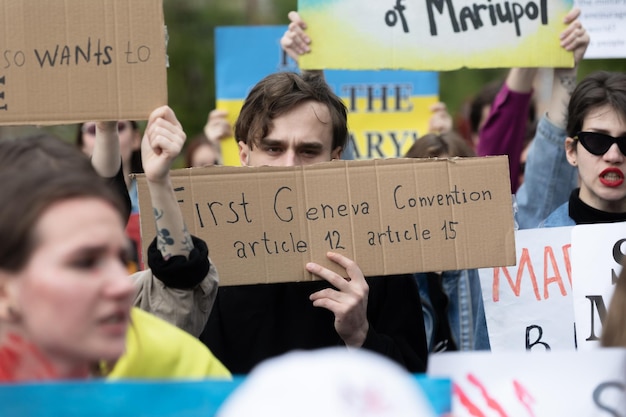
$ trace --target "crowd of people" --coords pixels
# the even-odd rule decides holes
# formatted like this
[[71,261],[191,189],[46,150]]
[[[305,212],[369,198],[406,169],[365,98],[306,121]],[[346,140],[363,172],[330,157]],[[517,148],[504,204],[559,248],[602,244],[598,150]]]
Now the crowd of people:
[[[342,346],[374,352],[391,360],[412,374],[426,372],[429,354],[453,350],[488,350],[490,345],[477,270],[423,272],[390,277],[365,277],[358,264],[343,254],[328,252],[328,259],[346,271],[347,278],[314,262],[305,267],[318,281],[219,287],[218,269],[211,261],[206,243],[188,232],[172,187],[170,172],[174,159],[184,154],[188,168],[221,164],[220,139],[235,135],[241,166],[287,166],[308,165],[341,158],[348,138],[347,108],[318,71],[272,73],[251,88],[232,130],[223,111],[211,111],[204,131],[185,146],[186,135],[171,108],[164,106],[153,111],[142,134],[136,121],[86,122],[78,126],[75,147],[47,134],[0,142],[0,233],[4,238],[0,244],[0,382],[10,382],[98,377],[111,378],[229,377],[249,373],[262,362],[292,351]],[[579,21],[580,10],[574,8],[565,18],[566,29],[560,34],[560,46],[574,55],[574,68],[553,68],[554,80],[548,109],[535,120],[532,99],[536,68],[512,68],[504,81],[490,86],[476,101],[473,113],[475,139],[470,143],[456,132],[444,103],[434,106],[429,133],[417,140],[404,156],[414,158],[439,158],[507,155],[519,229],[626,221],[626,73],[596,71],[577,82],[577,70],[591,39]],[[603,345],[626,346],[626,283],[623,269],[604,326]],[[130,173],[145,173],[158,234],[146,251],[145,270],[138,224],[137,185]],[[296,12],[289,13],[290,24],[280,44],[293,59],[312,50],[305,23]]]

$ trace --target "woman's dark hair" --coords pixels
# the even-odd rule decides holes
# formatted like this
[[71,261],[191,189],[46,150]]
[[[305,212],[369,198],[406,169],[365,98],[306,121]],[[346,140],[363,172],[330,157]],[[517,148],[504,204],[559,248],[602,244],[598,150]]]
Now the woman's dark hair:
[[253,148],[257,141],[265,137],[272,128],[272,120],[288,112],[300,104],[307,101],[316,101],[327,106],[331,117],[332,129],[332,149],[340,147],[344,150],[348,136],[347,119],[347,108],[343,102],[331,89],[321,75],[306,73],[302,75],[289,72],[279,72],[268,75],[256,84],[247,96],[235,125],[234,133],[237,141],[242,141]]
[[0,269],[18,271],[26,264],[36,246],[36,238],[34,230],[38,220],[47,208],[56,202],[79,197],[95,197],[110,203],[119,213],[123,221],[126,208],[119,197],[105,181],[94,170],[88,157],[75,147],[47,134],[42,134],[19,139],[8,139],[0,140],[0,237]]
[[567,125],[566,129],[568,137],[573,137],[582,130],[583,123],[588,114],[595,109],[604,105],[608,105],[621,115],[622,120],[626,121],[626,73],[619,72],[597,71],[585,77],[577,86],[573,92],[569,102],[568,109]]
[[410,149],[406,153],[404,157],[413,158],[450,157],[469,157],[476,156],[471,147],[457,134],[453,132],[449,132],[441,134],[430,133],[423,136],[413,143]]

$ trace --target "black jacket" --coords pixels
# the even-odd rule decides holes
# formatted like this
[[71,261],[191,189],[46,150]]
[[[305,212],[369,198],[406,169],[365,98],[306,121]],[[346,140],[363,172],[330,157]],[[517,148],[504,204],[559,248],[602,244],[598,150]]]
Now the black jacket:
[[[309,295],[330,285],[325,281],[306,282],[220,287],[206,327],[200,338],[233,374],[247,374],[257,364],[265,359],[298,349],[312,349],[344,345],[335,330],[333,313],[323,308],[313,307]],[[426,372],[427,346],[420,298],[416,282],[412,275],[393,276],[366,278],[369,285],[368,308],[369,331],[363,347],[382,354],[396,361],[413,373]]]

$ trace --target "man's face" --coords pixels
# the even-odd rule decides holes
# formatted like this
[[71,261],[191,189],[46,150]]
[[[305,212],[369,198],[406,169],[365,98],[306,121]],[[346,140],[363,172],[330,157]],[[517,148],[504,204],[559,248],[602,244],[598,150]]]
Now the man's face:
[[243,166],[290,166],[309,165],[321,162],[325,162],[341,157],[341,146],[332,150],[332,122],[328,106],[315,101],[305,101],[288,112],[272,120],[272,127],[266,137],[260,139],[252,146],[240,141],[239,145],[240,161]]

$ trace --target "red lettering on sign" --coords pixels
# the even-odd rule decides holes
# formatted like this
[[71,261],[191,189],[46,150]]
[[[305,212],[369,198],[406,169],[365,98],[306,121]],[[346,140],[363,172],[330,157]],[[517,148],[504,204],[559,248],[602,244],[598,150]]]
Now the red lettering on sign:
[[[544,248],[544,299],[549,299],[548,285],[552,283],[557,283],[559,287],[562,296],[568,295],[562,281],[560,272],[555,258],[554,253],[551,247],[548,246]],[[554,273],[554,276],[549,277],[548,266],[551,265]]]
[[540,296],[536,277],[528,249],[524,248],[520,259],[518,263],[518,268],[515,282],[514,284],[509,271],[507,267],[498,267],[494,268],[493,291],[493,302],[499,302],[499,295],[500,279],[499,274],[501,269],[511,288],[516,296],[519,297],[521,289],[521,280],[524,274],[525,268],[528,268],[528,273],[530,276],[536,298],[540,300]]
[[[508,267],[499,267],[493,268],[492,298],[494,302],[500,301],[500,280],[501,274],[503,274],[515,296],[519,297],[521,293],[522,277],[529,277],[531,282],[534,294],[537,301],[542,300],[538,287],[538,283],[530,253],[529,248],[523,248],[517,265],[517,269],[515,279],[511,278],[513,273]],[[553,283],[557,283],[561,295],[566,297],[568,291],[564,284],[562,273],[556,256],[553,247],[549,246],[545,246],[543,252],[543,299],[546,300],[550,297],[548,286]],[[571,244],[567,244],[562,247],[563,263],[571,289],[572,285],[572,279],[570,255]],[[538,259],[534,261],[541,263]]]

